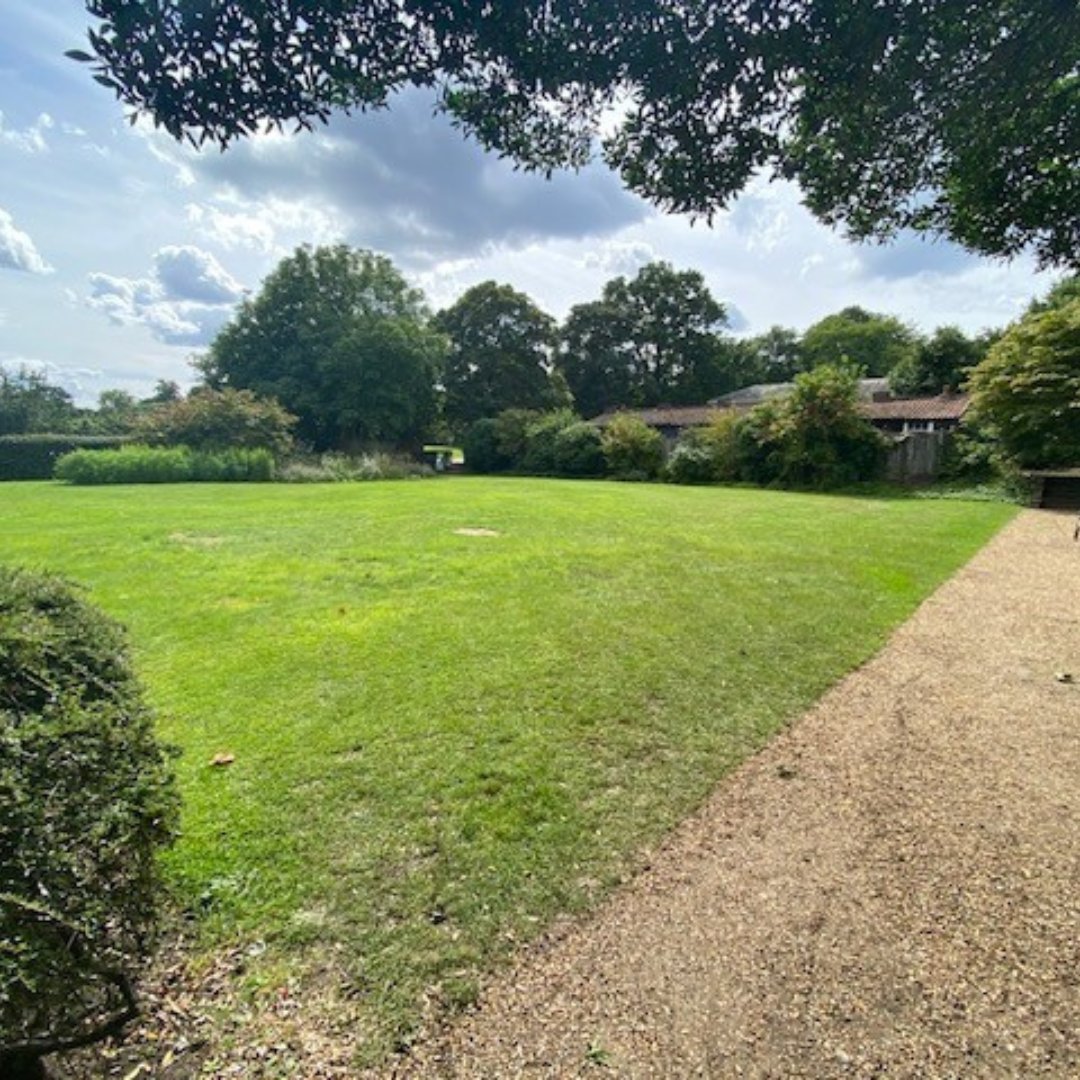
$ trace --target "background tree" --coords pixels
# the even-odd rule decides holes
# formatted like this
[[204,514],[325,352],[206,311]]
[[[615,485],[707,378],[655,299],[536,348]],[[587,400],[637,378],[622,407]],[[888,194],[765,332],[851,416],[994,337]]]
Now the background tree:
[[222,330],[198,365],[211,389],[248,389],[263,397],[273,398],[298,418],[297,435],[316,449],[353,449],[369,443],[411,444],[418,442],[436,414],[435,384],[446,347],[444,338],[431,327],[421,292],[408,284],[387,257],[342,246],[298,249],[268,276],[257,296],[245,300],[235,318]]
[[1065,277],[1055,284],[1044,297],[1034,299],[1029,306],[1028,313],[1037,314],[1062,306],[1075,299],[1080,298],[1080,272]]
[[557,363],[568,385],[578,411],[585,417],[593,417],[621,405],[629,405],[635,398],[636,347],[629,314],[605,294],[605,299],[572,306],[560,332],[560,349]]
[[791,381],[797,373],[805,369],[805,360],[800,336],[795,330],[779,326],[774,326],[764,333],[738,342],[744,357],[743,368],[739,373],[741,386],[757,382],[770,383]]
[[917,354],[917,339],[914,332],[894,317],[870,312],[854,305],[824,318],[807,329],[802,340],[801,351],[806,370],[825,364],[856,366],[870,376],[885,376],[898,364],[914,361]]
[[1007,330],[972,373],[969,384],[973,396],[971,420],[999,441],[1002,451],[1020,467],[1080,466],[1080,296],[1047,310],[1031,312]]
[[918,343],[916,350],[896,364],[889,373],[890,387],[893,393],[901,396],[934,395],[947,390],[958,391],[966,381],[970,370],[985,356],[989,343],[983,338],[970,338],[956,326],[945,326],[937,329],[931,337]]
[[451,343],[443,371],[444,415],[453,430],[460,432],[482,417],[493,417],[507,408],[545,410],[568,406],[570,397],[564,379],[552,370],[551,359],[557,328],[554,320],[535,305],[528,296],[508,286],[489,281],[468,289],[455,303],[435,316],[434,325]]
[[111,434],[122,434],[133,430],[139,418],[141,410],[139,401],[129,392],[118,389],[106,389],[99,394],[97,409],[89,419],[96,431]]
[[51,384],[43,373],[23,366],[13,373],[0,368],[0,435],[35,433],[56,433],[69,431],[76,425],[79,413],[70,395],[63,388]]
[[763,169],[798,181],[813,212],[859,237],[888,237],[904,226],[950,236],[976,251],[1008,256],[1030,247],[1042,264],[1080,264],[1080,75],[1080,9],[1069,0],[958,0],[742,3],[537,0],[481,5],[464,0],[292,4],[286,0],[220,0],[210,5],[171,0],[135,6],[127,0],[88,0],[88,11],[102,21],[89,32],[92,54],[73,51],[123,102],[149,112],[175,136],[224,142],[273,122],[311,124],[339,108],[377,109],[404,86],[439,87],[439,105],[484,145],[538,170],[584,163],[597,142],[629,187],[667,209],[709,214],[723,207]]
[[183,398],[183,393],[178,383],[174,380],[158,379],[155,385],[154,391],[148,398],[144,399],[143,404],[158,404],[178,401]]
[[730,358],[718,334],[727,321],[724,307],[712,297],[699,271],[677,271],[666,262],[655,262],[643,267],[631,281],[621,276],[606,283],[600,302],[572,308],[563,331],[559,363],[580,412],[589,417],[619,405],[647,406],[662,403],[698,403],[727,389],[732,378],[728,365]]

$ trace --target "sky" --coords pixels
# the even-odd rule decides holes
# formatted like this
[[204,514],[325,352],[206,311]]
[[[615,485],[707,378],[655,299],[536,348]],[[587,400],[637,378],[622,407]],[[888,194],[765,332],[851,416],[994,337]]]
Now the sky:
[[1005,264],[968,254],[954,245],[907,236],[888,246],[854,245],[810,216],[793,186],[760,178],[710,224],[661,213],[623,188],[618,177],[600,164],[548,179],[519,171],[460,136],[420,92],[400,96],[376,116],[339,116],[312,134],[260,136],[221,151],[185,149],[143,117],[133,124],[110,92],[93,82],[85,67],[64,57],[66,49],[85,47],[89,18],[79,0],[3,0],[0,4],[0,366],[37,368],[87,405],[108,387],[147,396],[160,378],[192,384],[190,363],[272,268],[298,245],[341,242],[386,253],[425,292],[434,309],[452,302],[469,286],[490,279],[514,285],[559,319],[575,304],[597,298],[606,280],[657,259],[701,272],[738,334],[758,333],[777,323],[802,330],[825,315],[853,304],[898,316],[922,332],[950,322],[970,332],[1007,323],[1056,280],[1023,258]]

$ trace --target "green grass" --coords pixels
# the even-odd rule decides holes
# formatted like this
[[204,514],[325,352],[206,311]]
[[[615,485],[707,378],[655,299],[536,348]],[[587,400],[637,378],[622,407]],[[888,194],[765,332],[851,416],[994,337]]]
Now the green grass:
[[[164,735],[183,747],[184,835],[167,862],[180,903],[198,913],[201,949],[237,939],[266,939],[268,972],[308,972],[332,953],[338,986],[360,1004],[360,1055],[378,1058],[417,1021],[420,995],[433,986],[450,1003],[467,999],[477,976],[560,912],[581,910],[635,865],[635,858],[705,797],[720,777],[845,673],[877,650],[890,630],[1013,514],[1011,507],[986,503],[814,496],[738,490],[513,479],[454,478],[428,483],[73,489],[45,483],[3,484],[0,559],[63,572],[88,586],[92,598],[126,623]],[[496,537],[456,535],[459,527],[493,528]],[[236,754],[229,769],[208,766],[217,752]]]

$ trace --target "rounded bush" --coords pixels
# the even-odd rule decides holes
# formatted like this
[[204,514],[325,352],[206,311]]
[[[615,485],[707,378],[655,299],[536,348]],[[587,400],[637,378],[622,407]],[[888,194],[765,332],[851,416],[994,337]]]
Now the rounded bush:
[[525,431],[526,442],[524,456],[520,466],[525,472],[536,475],[553,475],[559,472],[556,455],[557,439],[564,430],[580,421],[568,408],[540,414],[528,425]]
[[499,448],[497,421],[492,418],[485,418],[474,422],[463,440],[463,451],[465,464],[469,471],[484,474],[500,471],[506,467],[505,460]]
[[578,422],[559,431],[555,438],[554,447],[554,463],[556,472],[563,476],[584,477],[592,477],[604,475],[605,463],[601,442],[601,433],[595,426],[586,422]]
[[0,1076],[32,1075],[32,1062],[43,1054],[82,1045],[116,1030],[135,1010],[130,980],[149,943],[161,889],[155,854],[174,837],[178,803],[169,753],[156,741],[151,716],[132,671],[121,630],[58,579],[0,567]]
[[702,441],[685,439],[680,441],[669,457],[666,465],[665,474],[669,481],[679,484],[709,484],[715,482],[717,475],[716,463],[711,448]]
[[603,431],[602,442],[603,450],[608,470],[614,477],[621,479],[651,479],[657,476],[664,464],[664,444],[661,434],[636,417],[628,415],[617,415]]

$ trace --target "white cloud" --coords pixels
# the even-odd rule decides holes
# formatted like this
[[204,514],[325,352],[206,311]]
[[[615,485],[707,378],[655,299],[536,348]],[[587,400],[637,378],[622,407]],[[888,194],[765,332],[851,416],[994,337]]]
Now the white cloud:
[[271,198],[256,200],[220,195],[215,198],[216,205],[209,203],[189,203],[186,208],[187,220],[206,238],[227,250],[248,250],[280,258],[302,243],[327,244],[341,241],[347,233],[347,224],[342,215],[330,207],[322,207],[309,200]]
[[173,171],[174,185],[185,189],[196,184],[195,175],[187,160],[193,156],[192,151],[177,143],[162,130],[154,126],[151,121],[140,115],[130,130],[141,140],[153,158]]
[[4,115],[0,110],[0,144],[11,147],[20,152],[27,154],[36,154],[43,153],[49,148],[44,134],[55,126],[50,114],[42,113],[31,127],[21,130],[5,126]]
[[124,278],[102,273],[89,274],[90,294],[85,302],[117,325],[142,325],[163,343],[175,345],[203,345],[208,343],[231,317],[234,306],[244,293],[243,288],[210,253],[191,246],[167,246],[154,255],[152,275],[144,278]]
[[0,207],[0,267],[35,274],[49,274],[52,269],[41,256],[30,236],[17,228],[11,215]]
[[657,260],[658,256],[650,244],[640,241],[624,241],[613,240],[602,243],[586,253],[581,264],[587,269],[599,269],[615,275],[632,275],[649,263]]
[[233,303],[242,296],[244,289],[221,265],[212,254],[193,246],[168,246],[159,250],[154,257],[155,273],[168,298],[214,305]]
[[[226,152],[198,152],[162,142],[159,132],[140,131],[154,155],[215,192],[215,201],[227,194],[249,220],[216,219],[203,208],[194,212],[200,227],[246,237],[251,245],[270,243],[262,207],[317,206],[323,217],[301,211],[297,226],[321,228],[357,246],[387,252],[401,264],[422,270],[444,261],[483,254],[495,246],[521,248],[546,239],[610,236],[621,227],[649,216],[648,205],[627,192],[616,175],[602,165],[592,165],[577,173],[561,172],[550,178],[515,170],[510,163],[488,155],[441,116],[433,116],[431,95],[420,90],[396,94],[389,110],[351,117],[336,115],[324,129],[299,135],[271,132],[236,143]],[[250,223],[252,210],[264,224]],[[301,236],[322,243],[321,236]]]

